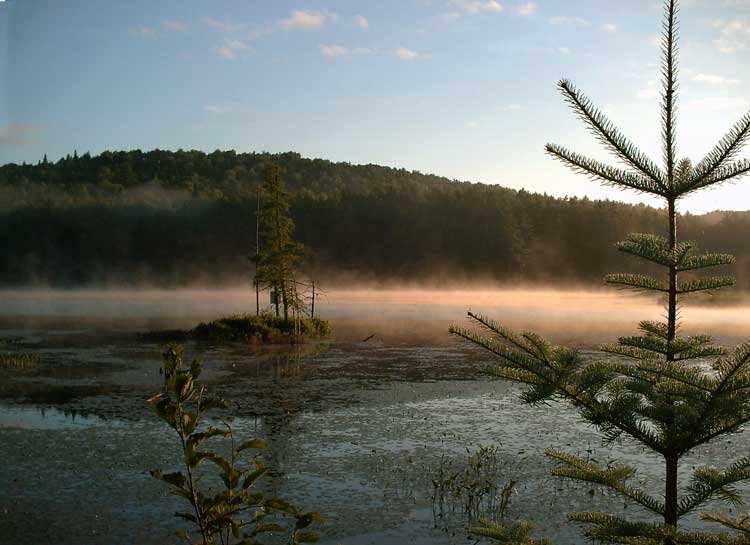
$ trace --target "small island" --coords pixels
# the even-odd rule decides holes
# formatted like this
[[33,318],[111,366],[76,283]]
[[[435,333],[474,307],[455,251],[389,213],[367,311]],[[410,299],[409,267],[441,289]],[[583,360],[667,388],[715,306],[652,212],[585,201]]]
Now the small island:
[[[256,239],[255,250],[252,260],[255,266],[253,285],[255,292],[255,314],[240,314],[222,317],[206,323],[202,322],[190,330],[157,331],[145,334],[144,338],[162,341],[196,340],[219,343],[226,342],[271,343],[298,342],[308,339],[325,337],[332,332],[328,322],[315,316],[316,289],[314,280],[299,280],[299,265],[305,254],[305,247],[293,239],[294,222],[291,216],[288,196],[285,189],[279,166],[270,162],[265,165],[264,183],[258,185],[255,214],[256,218]],[[261,309],[260,301],[261,291],[268,292],[270,297],[269,309]]]

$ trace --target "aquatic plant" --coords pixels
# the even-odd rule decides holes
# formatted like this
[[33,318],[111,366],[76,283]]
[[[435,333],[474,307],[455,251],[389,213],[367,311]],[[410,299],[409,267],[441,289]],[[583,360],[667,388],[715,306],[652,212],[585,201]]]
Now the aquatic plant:
[[[518,334],[486,317],[470,313],[471,320],[491,334],[487,336],[453,326],[450,331],[499,357],[499,363],[486,370],[491,376],[527,385],[520,398],[528,404],[541,404],[554,399],[569,401],[585,420],[602,431],[604,443],[611,444],[626,436],[664,458],[664,498],[656,497],[630,483],[637,469],[619,462],[603,466],[570,453],[550,449],[545,454],[558,465],[553,475],[606,487],[652,514],[652,520],[632,520],[601,512],[572,513],[569,520],[584,523],[586,536],[604,543],[736,543],[733,535],[685,531],[677,525],[682,518],[702,508],[708,500],[719,499],[735,507],[743,502],[734,486],[750,478],[750,457],[742,457],[727,468],[698,467],[682,490],[678,485],[679,461],[694,449],[716,439],[741,431],[750,419],[750,342],[730,352],[713,344],[708,335],[679,336],[678,303],[689,294],[715,291],[735,284],[730,276],[697,277],[695,273],[704,269],[734,263],[733,256],[718,253],[700,254],[692,242],[677,240],[677,203],[687,195],[750,174],[750,160],[735,160],[750,137],[750,113],[744,116],[701,161],[694,165],[689,159],[678,160],[675,138],[677,83],[677,0],[666,1],[663,40],[661,123],[664,162],[661,168],[631,143],[593,103],[567,79],[558,84],[567,102],[598,140],[628,167],[626,171],[586,157],[555,144],[547,145],[546,152],[572,169],[602,183],[658,197],[666,203],[666,237],[653,234],[633,234],[618,245],[619,250],[665,271],[661,277],[638,274],[610,274],[605,281],[614,286],[661,294],[666,300],[666,322],[644,321],[639,324],[641,335],[622,337],[618,343],[601,348],[616,359],[589,361],[574,349],[553,346],[535,333]],[[720,515],[705,515],[706,519],[743,533],[745,544],[750,534],[748,519],[733,519]],[[508,543],[506,530],[488,527],[487,535]],[[518,543],[529,537],[521,531]]]
[[442,455],[432,480],[432,497],[433,509],[436,516],[441,515],[447,507],[452,510],[458,508],[472,519],[477,519],[483,516],[502,517],[509,506],[511,497],[515,490],[515,481],[510,481],[501,489],[499,485],[501,477],[501,465],[498,459],[498,448],[494,446],[481,446],[474,452],[466,449],[467,457],[463,460],[451,460]]
[[[255,545],[264,534],[277,534],[288,535],[290,544],[310,543],[318,541],[318,534],[310,529],[311,525],[323,520],[318,513],[301,511],[282,498],[266,498],[255,485],[270,470],[259,458],[259,452],[266,448],[265,443],[257,438],[238,442],[230,425],[223,421],[221,427],[202,424],[207,412],[214,409],[227,409],[227,402],[221,398],[209,395],[205,386],[197,383],[202,366],[195,360],[186,369],[183,365],[183,346],[172,344],[167,347],[162,356],[165,374],[164,390],[147,400],[155,413],[178,434],[182,451],[185,471],[165,473],[161,470],[151,470],[152,476],[170,485],[173,494],[185,499],[190,505],[189,511],[174,514],[190,523],[196,538],[188,530],[179,531],[177,535],[189,543],[200,545]],[[229,442],[229,455],[225,458],[206,445],[215,438],[220,438]],[[205,477],[217,477],[224,486],[217,492],[212,492],[212,488],[203,486],[201,482]],[[242,463],[242,459],[249,451],[254,453],[248,463]],[[206,470],[205,463],[215,467],[217,476]],[[294,522],[290,528],[283,522],[290,517]]]
[[27,370],[38,368],[41,362],[41,357],[39,354],[31,353],[7,353],[3,354],[0,354],[0,368],[5,369]]

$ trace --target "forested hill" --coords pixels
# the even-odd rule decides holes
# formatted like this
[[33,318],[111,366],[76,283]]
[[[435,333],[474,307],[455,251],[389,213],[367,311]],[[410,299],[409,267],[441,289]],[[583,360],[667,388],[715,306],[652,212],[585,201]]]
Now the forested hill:
[[[0,167],[0,285],[160,285],[248,281],[253,271],[249,258],[254,249],[256,192],[267,160],[279,163],[292,198],[292,211],[297,224],[296,237],[309,248],[305,268],[324,282],[345,279],[354,282],[389,281],[448,283],[472,279],[512,284],[524,282],[577,282],[599,285],[605,272],[629,270],[632,266],[618,254],[613,245],[630,231],[661,233],[663,212],[648,207],[584,199],[562,199],[499,187],[455,181],[435,176],[372,165],[354,165],[306,159],[293,152],[278,155],[159,151],[105,152],[98,156],[74,155],[53,163],[43,160],[35,165],[7,165]],[[699,242],[704,249],[736,253],[739,263],[732,268],[743,288],[750,288],[750,212],[684,216],[681,221],[682,236]]]

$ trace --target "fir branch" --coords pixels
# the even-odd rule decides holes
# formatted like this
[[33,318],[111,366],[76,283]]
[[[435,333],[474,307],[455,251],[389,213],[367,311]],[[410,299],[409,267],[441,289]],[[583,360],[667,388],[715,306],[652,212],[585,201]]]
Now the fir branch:
[[639,291],[656,291],[668,293],[667,287],[661,282],[655,278],[650,276],[638,274],[619,273],[617,274],[610,274],[605,276],[605,282],[611,284],[621,286]]
[[674,533],[672,529],[655,523],[633,522],[609,514],[598,512],[578,512],[569,514],[568,519],[574,522],[581,522],[590,526],[584,530],[584,534],[592,540],[613,543],[623,543],[658,544],[665,543],[664,539]]
[[662,378],[678,382],[704,393],[712,393],[713,381],[704,374],[700,369],[692,368],[672,362],[643,362],[637,367],[640,371]]
[[639,323],[639,329],[650,335],[656,336],[665,340],[668,340],[668,324],[660,322],[657,322],[644,320]]
[[547,539],[535,539],[531,537],[533,526],[529,523],[525,521],[517,521],[511,526],[507,527],[490,520],[484,517],[480,517],[478,521],[482,526],[468,528],[467,531],[470,535],[493,539],[499,545],[552,545]]
[[750,137],[750,111],[740,119],[701,162],[695,167],[694,176],[689,182],[689,186],[696,187],[701,187],[704,182],[712,177],[716,171],[720,169],[727,161],[731,161],[746,143]]
[[637,360],[653,360],[655,355],[651,352],[643,349],[630,346],[625,346],[617,344],[607,344],[599,346],[598,350],[613,355],[625,357]]
[[717,497],[734,506],[742,505],[742,501],[733,485],[750,479],[750,457],[744,457],[723,471],[710,467],[700,467],[695,470],[687,494],[679,503],[679,515],[682,517],[713,497]]
[[666,239],[660,236],[647,234],[634,233],[629,235],[626,240],[618,243],[617,247],[620,251],[663,266],[668,267],[674,264],[674,257],[672,251]]
[[702,532],[688,532],[680,531],[673,526],[642,522],[633,522],[609,514],[597,512],[580,512],[569,515],[569,520],[590,525],[583,533],[592,540],[608,543],[619,543],[629,545],[662,545],[669,543],[676,545],[747,545],[746,538],[733,536],[727,533],[713,534]]
[[544,454],[563,465],[553,471],[553,475],[564,478],[605,486],[632,500],[657,515],[664,515],[664,504],[642,491],[627,485],[626,481],[632,478],[635,473],[635,469],[629,466],[618,464],[603,468],[578,456],[548,448]]
[[728,528],[742,533],[746,535],[750,534],[750,513],[734,518],[732,518],[724,514],[706,513],[701,513],[701,519],[704,520],[718,523]]
[[678,286],[678,294],[683,294],[717,290],[726,287],[735,286],[736,281],[733,277],[725,276],[719,277],[707,277],[681,283]]
[[588,127],[598,140],[628,165],[644,174],[663,190],[667,189],[663,174],[657,165],[624,136],[619,131],[611,121],[598,109],[592,104],[591,100],[582,93],[569,80],[561,80],[558,84],[558,88],[577,115]]
[[547,144],[546,149],[547,153],[564,163],[573,171],[584,174],[597,181],[608,186],[618,186],[635,190],[639,192],[663,196],[664,190],[652,180],[644,176],[631,172],[619,169],[582,155],[555,144]]
[[647,335],[641,336],[621,337],[618,341],[621,346],[633,348],[659,354],[666,355],[670,353],[670,344],[662,339],[654,336]]
[[692,256],[688,256],[683,260],[682,260],[677,268],[678,272],[682,272],[724,265],[734,264],[737,260],[733,255],[713,253],[711,254],[707,254]]
[[744,159],[729,164],[718,169],[710,176],[706,178],[698,185],[690,185],[683,188],[681,192],[681,196],[685,195],[693,191],[704,188],[727,182],[732,182],[744,176],[750,174],[750,159]]

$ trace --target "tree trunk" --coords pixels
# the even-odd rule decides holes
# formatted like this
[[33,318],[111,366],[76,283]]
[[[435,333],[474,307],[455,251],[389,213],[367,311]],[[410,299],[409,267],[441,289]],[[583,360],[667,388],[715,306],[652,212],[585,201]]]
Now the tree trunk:
[[665,524],[676,527],[678,518],[678,502],[677,479],[678,462],[679,458],[676,454],[670,453],[665,455],[666,466],[665,493],[665,513],[664,518]]
[[284,320],[288,322],[288,299],[287,288],[284,282],[283,284],[282,282],[281,293],[283,308]]
[[[665,455],[666,468],[665,481],[665,511],[664,518],[665,524],[676,527],[678,519],[678,481],[677,477],[679,456],[675,453],[669,452]],[[669,362],[674,361],[674,355],[672,348],[676,336],[677,324],[677,264],[671,263],[669,270],[668,315],[668,352],[665,359]],[[675,257],[677,252],[677,223],[675,199],[669,197],[668,202],[669,230],[669,246]]]
[[[672,345],[676,337],[677,321],[677,268],[676,264],[671,264],[669,271],[668,313],[668,348],[667,361],[674,361],[674,355],[672,352]],[[675,200],[671,197],[668,201],[669,227],[669,247],[676,256],[677,246],[677,224]]]

